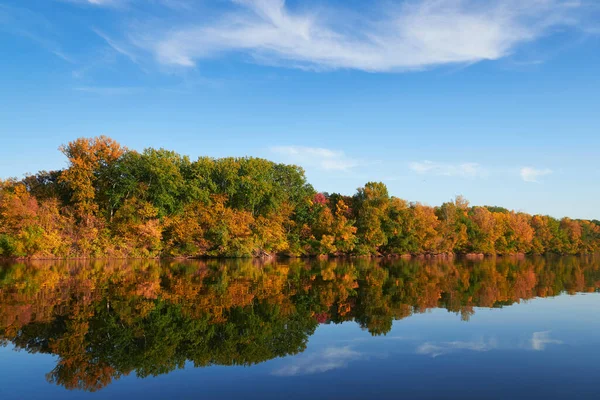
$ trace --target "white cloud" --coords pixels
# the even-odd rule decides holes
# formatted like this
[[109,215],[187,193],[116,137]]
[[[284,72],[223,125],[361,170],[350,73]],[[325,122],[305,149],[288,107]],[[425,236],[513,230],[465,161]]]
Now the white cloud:
[[144,89],[140,87],[101,87],[85,86],[80,87],[76,87],[72,89],[76,91],[90,93],[100,95],[125,95],[137,93],[143,91]]
[[541,351],[545,349],[546,345],[551,344],[562,344],[563,342],[559,340],[551,339],[549,331],[542,331],[540,332],[534,332],[532,335],[531,344],[531,348],[537,351]]
[[530,167],[523,167],[520,171],[520,175],[524,182],[538,182],[538,178],[551,174],[553,171],[549,169],[538,169]]
[[119,2],[117,1],[119,0],[87,0],[88,3],[96,5],[111,5]]
[[176,10],[192,10],[192,5],[195,0],[54,0],[56,1],[76,4],[83,5],[87,5],[101,7],[108,7],[121,10],[126,9],[131,5],[137,4],[138,5],[159,5]]
[[[198,60],[214,57],[233,52],[247,54],[263,62],[301,68],[332,69],[344,68],[375,72],[384,71],[390,72],[412,70],[447,64],[465,64],[488,60],[496,60],[511,54],[519,45],[539,38],[558,26],[576,26],[584,3],[562,0],[491,0],[483,2],[476,0],[420,0],[405,2],[401,5],[346,18],[350,12],[342,9],[292,9],[282,0],[233,0],[234,10],[207,21],[188,21],[182,25],[139,32],[134,42],[152,53],[160,63],[193,68]],[[92,0],[103,2],[110,0]]]
[[129,1],[127,0],[58,0],[56,1],[78,4],[84,4],[89,5],[107,7],[105,6],[112,7],[116,7],[121,6],[127,2]]
[[291,362],[281,368],[273,371],[273,375],[284,376],[291,376],[302,375],[326,372],[332,370],[346,367],[350,361],[356,360],[365,357],[362,353],[353,350],[348,346],[343,347],[330,347],[325,349],[322,353],[304,354],[291,359]]
[[531,339],[527,340],[516,345],[513,343],[505,343],[501,345],[496,337],[492,337],[487,340],[483,338],[479,340],[469,341],[427,342],[423,343],[416,348],[416,353],[429,356],[433,358],[444,355],[464,351],[484,352],[502,349],[522,349],[539,351],[543,351],[549,344],[562,344],[562,341],[550,338],[550,331],[532,332]]
[[462,350],[482,352],[489,351],[499,347],[495,340],[490,340],[487,342],[483,341],[458,341],[435,343],[427,342],[417,347],[416,353],[435,357]]
[[413,162],[408,165],[410,169],[418,174],[425,175],[445,176],[452,177],[477,177],[484,176],[486,173],[484,169],[477,163],[470,162],[453,164],[447,163],[442,163],[426,160],[419,162]]
[[270,148],[271,153],[272,152],[286,157],[285,161],[297,164],[306,167],[312,167],[328,171],[347,171],[361,164],[359,160],[353,159],[345,155],[343,151],[332,150],[324,148],[297,146],[275,146]]
[[92,30],[100,37],[116,52],[128,58],[133,62],[136,63],[138,62],[137,57],[132,51],[128,49],[122,44],[118,43],[103,32],[97,29]]

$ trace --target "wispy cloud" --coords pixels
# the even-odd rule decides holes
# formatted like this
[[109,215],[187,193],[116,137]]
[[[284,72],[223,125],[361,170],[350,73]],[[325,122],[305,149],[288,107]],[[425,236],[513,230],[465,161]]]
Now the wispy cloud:
[[538,351],[543,351],[547,345],[552,344],[562,344],[563,342],[559,340],[553,339],[550,338],[550,331],[542,331],[540,332],[535,332],[532,334],[531,345],[531,349]]
[[552,174],[553,171],[549,169],[538,169],[531,167],[523,167],[520,171],[520,175],[524,182],[539,182],[538,178]]
[[409,165],[410,170],[418,174],[425,175],[456,177],[478,177],[485,176],[486,172],[484,168],[480,164],[471,162],[459,163],[454,164],[452,163],[443,163],[426,160],[419,162],[411,162]]
[[130,59],[133,63],[138,63],[137,57],[134,52],[128,49],[125,45],[118,43],[106,34],[98,29],[93,29],[93,31],[107,43],[109,47],[113,49],[116,52]]
[[100,95],[126,95],[130,94],[139,93],[145,89],[141,87],[107,87],[85,86],[72,88],[76,91],[90,93]]
[[349,157],[342,151],[328,149],[324,148],[297,146],[274,146],[269,149],[273,153],[285,156],[287,162],[295,163],[305,167],[311,167],[328,171],[347,171],[364,163],[359,160]]
[[447,64],[467,64],[487,60],[496,60],[511,54],[521,44],[538,39],[558,26],[576,26],[585,1],[545,0],[492,0],[483,2],[475,0],[421,0],[404,2],[401,6],[382,8],[377,12],[370,12],[348,18],[338,17],[351,15],[350,11],[338,9],[291,9],[284,0],[233,0],[234,10],[208,21],[187,22],[182,26],[139,33],[136,43],[150,52],[163,64],[191,67],[199,60],[234,52],[244,53],[264,62],[291,67],[325,69],[345,68],[376,72],[385,71],[389,72],[412,70]]
[[129,2],[129,0],[56,0],[60,2],[79,4],[96,6],[109,7],[120,7]]
[[49,20],[42,15],[27,9],[9,6],[0,4],[0,32],[6,32],[9,34],[23,37],[35,43],[57,57],[69,63],[75,63],[72,57],[66,54],[59,44],[60,41],[54,26]]
[[[394,335],[388,336],[390,335],[384,335],[386,336],[381,336],[376,339],[382,341],[403,341],[416,340],[418,336],[408,336]],[[358,337],[350,339],[341,340],[341,342],[348,342],[352,343],[369,342],[373,340],[373,337],[366,337],[360,336],[362,337]]]
[[456,341],[435,343],[433,342],[427,342],[417,347],[416,351],[417,353],[434,357],[451,353],[458,351],[468,350],[466,351],[486,352],[499,347],[495,339],[487,341],[482,340],[480,341]]
[[357,352],[348,346],[343,347],[332,347],[326,348],[323,352],[310,354],[303,354],[291,359],[291,362],[278,369],[273,371],[273,375],[284,376],[291,376],[312,374],[326,372],[332,370],[346,367],[351,361],[360,359],[364,357],[363,353]]
[[127,9],[129,5],[136,4],[156,4],[174,9],[185,10],[191,9],[194,0],[54,0],[61,2],[100,7],[107,7],[117,9]]
[[121,0],[81,0],[90,4],[97,5],[113,5],[118,4],[124,2]]

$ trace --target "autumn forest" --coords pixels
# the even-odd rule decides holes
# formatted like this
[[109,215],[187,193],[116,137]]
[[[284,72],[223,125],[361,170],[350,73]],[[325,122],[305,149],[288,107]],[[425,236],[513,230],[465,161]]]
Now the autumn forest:
[[370,182],[359,188],[353,196],[317,192],[307,181],[303,171],[299,166],[279,164],[260,158],[199,158],[195,161],[169,150],[149,148],[140,153],[126,148],[108,137],[80,138],[59,148],[69,161],[66,169],[39,173],[20,179],[0,180],[0,258],[134,257],[241,257],[296,256],[481,254],[490,255],[523,254],[574,254],[593,253],[600,250],[600,221],[561,219],[512,211],[496,206],[472,206],[462,197],[434,207],[391,196],[383,183]]

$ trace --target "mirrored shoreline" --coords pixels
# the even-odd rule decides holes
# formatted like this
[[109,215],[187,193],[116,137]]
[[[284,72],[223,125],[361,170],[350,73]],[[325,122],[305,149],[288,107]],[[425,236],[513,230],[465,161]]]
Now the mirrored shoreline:
[[[266,262],[254,260],[163,261],[153,260],[127,260],[45,261],[2,264],[0,268],[0,340],[5,344],[32,354],[50,354],[56,357],[55,367],[46,374],[47,381],[67,389],[98,391],[129,374],[142,378],[162,375],[189,365],[196,367],[229,366],[252,366],[278,358],[302,354],[319,325],[332,325],[353,321],[373,336],[390,335],[394,322],[437,309],[454,313],[457,320],[468,321],[481,308],[500,308],[527,300],[568,294],[597,292],[600,287],[600,258],[595,256],[581,257],[549,257],[409,260],[397,259],[294,260]],[[539,341],[550,340],[542,331]]]

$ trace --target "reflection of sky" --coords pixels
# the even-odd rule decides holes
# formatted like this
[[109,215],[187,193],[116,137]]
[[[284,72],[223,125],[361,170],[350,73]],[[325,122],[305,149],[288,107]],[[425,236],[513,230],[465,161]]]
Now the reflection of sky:
[[291,376],[315,373],[321,373],[340,368],[346,367],[350,362],[364,358],[364,353],[357,351],[348,346],[338,347],[340,346],[329,346],[324,349],[320,349],[317,351],[313,351],[299,355],[282,367],[273,371],[273,375],[286,376]]
[[336,368],[342,368],[355,361],[362,363],[369,358],[396,357],[402,354],[416,354],[433,357],[468,352],[485,352],[500,350],[542,351],[553,345],[576,345],[595,342],[600,324],[600,294],[581,294],[574,296],[561,296],[553,298],[537,299],[497,309],[477,308],[469,322],[460,321],[460,316],[442,309],[437,309],[394,322],[392,331],[386,335],[373,337],[353,323],[321,326],[311,339],[309,349],[301,356],[286,359],[290,363],[274,373],[282,375],[279,371],[297,371],[294,374],[324,372],[333,368],[320,371],[318,364],[330,362],[328,354],[332,349],[343,349],[350,355],[335,362]]
[[[189,365],[185,369],[155,378],[140,380],[132,376],[122,378],[91,397],[97,398],[142,397],[149,399],[171,397],[232,398],[367,398],[374,394],[381,398],[437,398],[597,398],[595,383],[600,371],[600,354],[600,293],[532,300],[500,309],[476,309],[469,322],[462,322],[459,315],[438,309],[394,322],[392,331],[385,336],[373,337],[355,323],[321,325],[310,339],[307,350],[299,355],[277,359],[251,367],[213,367],[196,369]],[[91,396],[81,392],[67,392],[46,382],[43,376],[53,368],[55,358],[12,351],[7,348],[0,350],[0,399],[37,398],[43,392],[45,398],[78,398]]]

